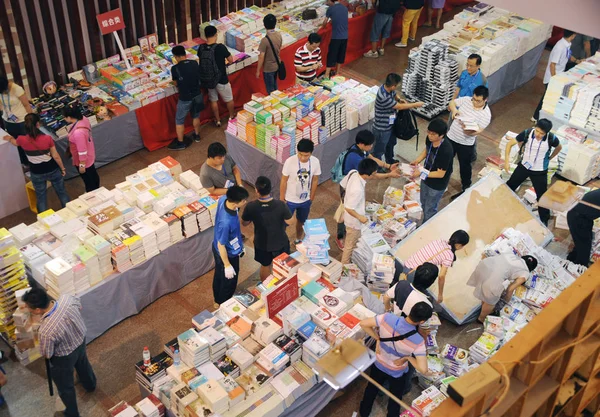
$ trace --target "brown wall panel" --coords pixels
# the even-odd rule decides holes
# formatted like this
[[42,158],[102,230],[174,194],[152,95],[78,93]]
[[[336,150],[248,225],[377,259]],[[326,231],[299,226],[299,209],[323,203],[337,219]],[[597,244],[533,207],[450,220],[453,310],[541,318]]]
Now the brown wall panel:
[[167,27],[168,42],[176,42],[176,37],[175,30],[176,26],[175,19],[175,11],[174,7],[173,0],[164,0],[165,20]]
[[66,24],[66,21],[62,4],[62,0],[51,0],[51,5],[55,15],[56,23],[58,32],[56,35],[56,41],[60,43],[63,62],[66,72],[61,80],[61,81],[66,80],[67,74],[74,71],[76,68],[73,63],[72,54],[68,39],[70,35],[70,31]]
[[83,0],[84,14],[86,17],[86,22],[89,39],[90,46],[92,54],[92,58],[95,62],[103,58],[102,53],[101,42],[103,41],[99,26],[97,22],[96,16],[98,12],[93,1]]
[[[26,37],[24,31],[18,31],[21,48],[26,71],[28,75],[29,84],[31,93],[37,93],[37,84],[35,81],[33,76],[34,72],[33,63],[30,57],[29,45]],[[15,21],[16,27],[28,27],[24,19],[18,0],[11,0],[11,5]],[[21,80],[20,86],[22,83],[22,77],[19,70],[19,77]]]
[[190,0],[190,11],[191,17],[192,33],[192,37],[195,38],[200,36],[199,26],[202,21],[201,18],[200,0]]
[[[183,1],[176,1],[174,3],[175,25],[177,29],[177,40],[172,41],[178,44],[187,40],[186,18],[185,13],[185,5]],[[189,1],[185,0],[184,1]]]
[[[116,43],[112,34],[106,35],[100,35],[104,45],[107,56],[111,56],[118,53],[118,49]],[[111,9],[109,5],[109,0],[98,0],[98,7],[99,9],[97,14],[105,13]],[[94,14],[94,22],[95,26],[99,29],[95,14]],[[127,19],[124,15],[124,17],[127,23]]]
[[156,11],[156,23],[159,40],[162,43],[166,41],[165,24],[164,11],[164,7],[163,0],[154,0],[154,3]]
[[[150,33],[152,33],[152,29],[147,29],[144,23],[144,13],[142,3],[143,0],[133,0],[133,8],[132,12],[134,17],[135,23],[135,34],[133,42],[130,46],[138,44],[137,39]],[[147,6],[151,6],[149,2]]]

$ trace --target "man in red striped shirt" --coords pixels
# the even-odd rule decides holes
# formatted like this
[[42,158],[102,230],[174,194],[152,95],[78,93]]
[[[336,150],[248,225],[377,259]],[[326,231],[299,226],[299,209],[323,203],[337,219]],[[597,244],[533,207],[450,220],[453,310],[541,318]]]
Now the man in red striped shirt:
[[309,82],[316,78],[318,69],[322,67],[322,60],[320,47],[321,37],[318,33],[311,33],[308,37],[307,43],[296,50],[294,62],[297,80]]

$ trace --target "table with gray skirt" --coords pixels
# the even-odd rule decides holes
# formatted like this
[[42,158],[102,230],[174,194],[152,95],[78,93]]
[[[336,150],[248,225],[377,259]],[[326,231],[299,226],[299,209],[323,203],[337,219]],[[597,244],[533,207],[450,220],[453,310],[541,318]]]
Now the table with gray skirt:
[[[278,196],[278,192],[282,175],[283,164],[252,145],[225,131],[228,153],[233,159],[240,170],[242,179],[253,186],[259,176],[267,176],[271,181],[275,196]],[[329,138],[323,143],[315,146],[313,154],[320,161],[321,171],[319,178],[319,184],[323,183],[331,178],[331,170],[335,164],[335,162],[340,153],[347,149],[354,144],[357,133],[362,130],[371,130],[372,121],[369,122],[354,129],[341,131]]]
[[114,273],[106,278],[99,284],[91,288],[79,296],[82,307],[82,315],[87,328],[86,342],[89,343],[123,320],[142,311],[146,307],[161,297],[172,292],[176,291],[214,268],[214,262],[212,251],[206,249],[213,243],[214,227],[176,243],[152,258],[122,273]]

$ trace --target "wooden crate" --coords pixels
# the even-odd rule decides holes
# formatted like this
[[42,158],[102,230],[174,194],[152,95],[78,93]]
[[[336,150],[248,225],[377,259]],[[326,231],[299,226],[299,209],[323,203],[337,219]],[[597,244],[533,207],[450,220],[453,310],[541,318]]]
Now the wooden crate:
[[[600,263],[596,263],[580,277],[509,342],[505,345],[486,363],[463,376],[449,386],[449,398],[432,412],[431,417],[502,417],[570,417],[579,416],[586,409],[593,414],[599,411],[600,403]],[[566,390],[568,380],[574,376],[583,381],[582,388],[565,403],[559,406],[558,399],[561,387]],[[511,381],[506,391],[506,377]],[[552,353],[568,345],[567,349]],[[583,341],[578,341],[593,333]]]

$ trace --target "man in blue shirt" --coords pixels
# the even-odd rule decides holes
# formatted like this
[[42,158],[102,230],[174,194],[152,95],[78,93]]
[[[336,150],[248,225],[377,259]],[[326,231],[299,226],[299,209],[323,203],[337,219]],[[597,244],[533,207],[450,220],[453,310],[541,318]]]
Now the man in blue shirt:
[[244,248],[238,215],[238,210],[244,206],[249,196],[248,192],[245,188],[238,186],[232,186],[227,190],[226,198],[219,198],[215,219],[214,238],[212,248],[213,254],[215,261],[215,268],[213,280],[213,291],[214,299],[216,304],[221,304],[232,297],[236,289],[238,279],[239,267],[239,259],[244,253]]
[[462,72],[457,84],[453,99],[453,100],[459,97],[472,97],[475,88],[481,85],[488,87],[487,79],[480,70],[482,59],[480,55],[476,54],[472,54],[468,57],[466,69]]
[[[375,138],[372,132],[366,129],[358,132],[355,139],[355,144],[348,148],[342,164],[342,172],[344,176],[353,170],[358,170],[358,165],[363,159],[368,158],[374,160],[381,169],[390,170],[386,173],[375,173],[372,177],[378,179],[395,178],[399,178],[401,175],[397,168],[399,164],[388,164],[370,154],[375,142]],[[345,228],[345,223],[338,223],[336,243],[339,249],[343,250],[344,246]],[[345,194],[344,188],[340,186],[340,191],[342,202]]]
[[347,7],[336,0],[327,0],[326,4],[328,8],[326,12],[326,18],[321,28],[325,28],[329,20],[331,20],[332,26],[332,33],[329,45],[326,66],[325,78],[329,78],[332,67],[336,67],[336,74],[345,60],[348,36],[348,11]]

